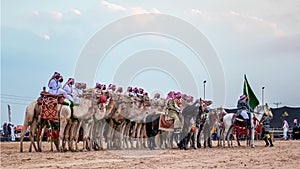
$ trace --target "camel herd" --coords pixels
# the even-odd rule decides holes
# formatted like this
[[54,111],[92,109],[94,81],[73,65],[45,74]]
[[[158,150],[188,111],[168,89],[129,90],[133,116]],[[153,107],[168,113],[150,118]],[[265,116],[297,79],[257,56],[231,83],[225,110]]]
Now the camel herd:
[[[151,99],[147,95],[131,95],[127,93],[123,93],[121,88],[103,91],[97,88],[84,88],[78,88],[79,92],[74,97],[80,97],[80,104],[74,106],[72,112],[69,105],[65,104],[56,106],[59,113],[59,119],[55,121],[40,119],[41,105],[36,101],[31,102],[26,108],[23,128],[20,140],[20,152],[23,152],[23,141],[26,130],[30,125],[30,135],[29,133],[30,144],[29,151],[32,151],[32,147],[37,151],[42,151],[42,137],[46,128],[51,128],[51,152],[53,149],[53,143],[58,151],[83,151],[107,149],[134,149],[149,148],[149,143],[153,140],[152,146],[159,148],[173,148],[180,140],[175,139],[176,132],[172,131],[158,131],[158,135],[149,135],[149,126],[154,122],[146,120],[148,116],[156,114],[165,114],[166,110],[166,99],[161,98],[157,95]],[[226,113],[223,109],[209,109],[204,105],[200,105],[199,98],[194,101],[189,97],[182,96],[182,101],[183,109],[182,114],[183,128],[185,135],[180,137],[190,140],[192,138],[194,143],[200,144],[200,136],[201,130],[205,136],[204,140],[209,142],[210,132],[215,123]],[[78,147],[79,132],[83,129],[83,138],[82,136],[83,145],[82,149]],[[191,128],[198,120],[198,124],[203,125],[198,130],[191,132]],[[209,116],[203,120],[203,115],[204,107],[206,107]],[[105,101],[101,100],[105,95]],[[191,146],[196,147],[192,142]],[[188,113],[193,111],[196,113]]]

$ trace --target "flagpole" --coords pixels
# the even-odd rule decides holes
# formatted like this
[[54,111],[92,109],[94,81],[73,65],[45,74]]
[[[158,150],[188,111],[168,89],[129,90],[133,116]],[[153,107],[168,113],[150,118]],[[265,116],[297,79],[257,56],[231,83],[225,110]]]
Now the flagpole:
[[251,130],[251,143],[250,144],[253,149],[255,147],[254,142],[254,133],[255,135],[254,131],[255,133],[254,128],[253,118],[253,114],[251,111],[250,116]]
[[8,105],[8,118],[9,124],[11,121],[11,109],[9,103]]
[[262,105],[264,105],[264,91],[265,87],[262,87]]
[[205,99],[205,88],[206,80],[203,81],[204,91],[204,101]]

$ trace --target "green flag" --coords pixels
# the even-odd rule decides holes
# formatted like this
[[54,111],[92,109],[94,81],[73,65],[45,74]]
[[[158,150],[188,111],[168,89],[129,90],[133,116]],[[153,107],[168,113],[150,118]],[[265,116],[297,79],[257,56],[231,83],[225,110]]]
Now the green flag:
[[258,104],[259,106],[259,102],[257,98],[251,88],[246,77],[246,75],[244,75],[244,82],[243,95],[244,93],[247,97],[248,95],[249,100],[250,101],[248,101],[251,108],[254,109]]

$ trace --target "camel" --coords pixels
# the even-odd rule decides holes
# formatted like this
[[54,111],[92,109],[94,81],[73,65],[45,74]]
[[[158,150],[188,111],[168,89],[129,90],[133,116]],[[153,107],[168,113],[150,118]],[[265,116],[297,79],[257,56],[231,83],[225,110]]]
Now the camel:
[[[107,136],[108,144],[108,149],[111,149],[113,145],[112,146],[112,142],[116,146],[121,149],[124,149],[124,143],[128,149],[128,134],[126,134],[126,127],[130,121],[129,120],[130,112],[131,112],[134,105],[134,100],[126,95],[122,94],[115,94],[111,97],[115,100],[115,111],[112,115],[109,120]],[[125,138],[125,143],[124,140],[124,136]]]
[[[218,119],[219,115],[222,114],[223,110],[224,109],[221,108],[217,109],[209,109],[209,111],[206,118],[203,117],[203,112],[199,113],[197,117],[196,118],[196,124],[199,125],[196,129],[195,133],[193,133],[192,142],[192,146],[194,149],[201,148],[201,144],[200,139],[201,132],[203,132],[204,142],[204,147],[205,149],[207,144],[210,148],[212,147],[211,143],[211,139],[210,137],[211,131],[215,124]],[[197,148],[196,145],[195,145],[197,142]]]
[[[59,139],[57,144],[58,150],[63,151],[65,150],[64,145],[65,145],[64,140],[65,134],[65,130],[67,126],[67,125],[71,119],[71,109],[69,105],[72,103],[66,99],[65,99],[63,104],[58,104],[57,106],[57,110],[59,113]],[[39,116],[41,113],[41,105],[35,104],[34,113]],[[38,151],[43,151],[41,150],[41,146],[42,140],[41,142],[41,137],[37,137],[38,149]],[[38,130],[38,136],[40,132],[41,133],[40,136],[42,136],[42,128],[44,128],[44,125],[39,125],[37,126]],[[39,124],[44,120],[39,117],[38,116],[37,123]],[[50,120],[48,120],[51,122],[54,122]],[[52,127],[52,131],[53,133],[53,129]],[[51,126],[53,126],[52,124]]]
[[[98,90],[93,88],[89,88],[84,90],[81,98],[80,99],[80,103],[79,105],[74,107],[74,118],[76,119],[73,123],[71,128],[70,126],[70,138],[71,144],[70,149],[73,151],[78,151],[78,147],[77,145],[79,133],[80,128],[82,127],[84,132],[83,137],[83,151],[90,150],[92,146],[92,130],[93,130],[95,114],[99,104],[98,102],[98,98],[97,97],[99,94]],[[73,141],[75,144],[75,150],[73,147]]]
[[[94,125],[92,137],[94,137],[92,139],[94,143],[94,147],[96,150],[99,149],[104,149],[103,143],[103,139],[102,139],[106,125],[107,124],[106,119],[114,119],[115,121],[119,121],[119,117],[117,111],[116,102],[118,102],[118,100],[115,101],[113,97],[113,90],[109,92],[109,99],[108,103],[99,103],[101,104],[97,107],[96,108],[96,112],[94,118]],[[110,139],[111,130],[108,134]]]

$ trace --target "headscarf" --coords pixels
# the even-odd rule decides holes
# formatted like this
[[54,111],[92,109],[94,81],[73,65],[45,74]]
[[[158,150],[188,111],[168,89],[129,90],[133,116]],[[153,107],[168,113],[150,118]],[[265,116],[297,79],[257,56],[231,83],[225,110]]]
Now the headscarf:
[[241,101],[242,100],[246,98],[247,96],[244,94],[240,96]]
[[69,78],[67,82],[64,84],[63,88],[67,85],[71,84],[73,82],[74,84],[74,78]]
[[284,120],[284,123],[285,127],[289,128],[289,126],[287,120]]
[[53,75],[48,82],[48,87],[50,85],[50,81],[55,78],[58,77],[60,77],[60,73],[56,72],[55,71]]
[[295,123],[293,124],[298,124],[298,122],[296,118],[295,118],[293,122]]

